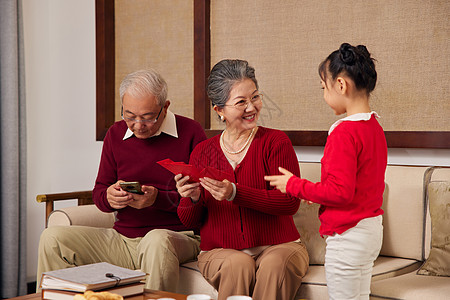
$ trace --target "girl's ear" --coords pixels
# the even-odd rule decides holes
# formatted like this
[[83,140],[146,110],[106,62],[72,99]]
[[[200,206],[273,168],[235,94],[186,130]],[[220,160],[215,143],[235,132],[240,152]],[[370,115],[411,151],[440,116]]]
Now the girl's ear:
[[336,81],[338,92],[342,94],[342,95],[345,94],[348,88],[348,84],[346,80],[342,77],[337,77]]

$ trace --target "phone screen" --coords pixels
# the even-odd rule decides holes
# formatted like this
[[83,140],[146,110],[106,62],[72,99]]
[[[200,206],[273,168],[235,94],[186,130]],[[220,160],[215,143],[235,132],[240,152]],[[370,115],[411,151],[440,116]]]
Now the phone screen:
[[141,191],[141,186],[139,182],[120,182],[120,187],[125,191],[132,193],[139,194],[143,194],[142,189]]

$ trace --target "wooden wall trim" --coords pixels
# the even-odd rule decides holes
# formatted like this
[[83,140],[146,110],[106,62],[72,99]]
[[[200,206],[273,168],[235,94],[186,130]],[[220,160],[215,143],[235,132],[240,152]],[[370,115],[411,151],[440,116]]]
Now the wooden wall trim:
[[[446,149],[450,149],[450,132],[427,132],[413,131],[409,132],[395,131],[385,131],[385,134],[388,148],[427,148]],[[324,146],[327,140],[328,132],[326,131],[284,131],[288,136],[294,146]],[[207,137],[209,138],[221,133],[221,130],[205,130]]]
[[210,102],[207,96],[206,90],[207,80],[211,68],[210,55],[211,52],[210,47],[210,0],[194,0],[194,119],[198,121],[204,128],[210,128]]
[[385,134],[387,142],[389,148],[427,148],[446,149],[450,149],[450,131],[434,131],[432,132],[428,131],[386,131]]
[[96,27],[96,140],[101,141],[103,140],[109,127],[114,123],[115,119],[115,39],[114,16],[114,0],[95,0]]

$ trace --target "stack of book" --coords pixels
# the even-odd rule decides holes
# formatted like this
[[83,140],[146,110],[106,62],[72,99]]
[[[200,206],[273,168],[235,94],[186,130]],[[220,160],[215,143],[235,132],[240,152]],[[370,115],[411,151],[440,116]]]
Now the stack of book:
[[128,296],[142,294],[144,290],[144,285],[145,273],[143,272],[120,267],[104,262],[46,272],[43,273],[41,283],[42,295],[42,299],[57,300],[72,299],[77,294],[82,294],[88,290],[97,291],[105,291],[123,296]]

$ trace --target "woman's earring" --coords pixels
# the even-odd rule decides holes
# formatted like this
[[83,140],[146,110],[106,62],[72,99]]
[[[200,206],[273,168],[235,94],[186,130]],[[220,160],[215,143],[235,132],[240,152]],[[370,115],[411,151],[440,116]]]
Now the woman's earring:
[[225,117],[222,115],[221,114],[220,118],[223,123],[225,121]]

